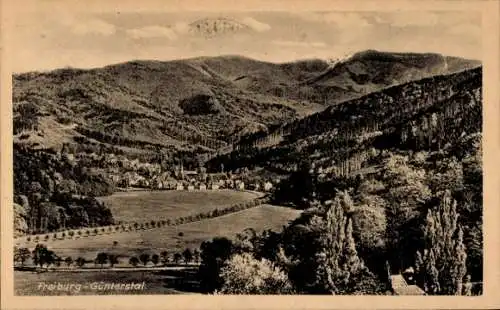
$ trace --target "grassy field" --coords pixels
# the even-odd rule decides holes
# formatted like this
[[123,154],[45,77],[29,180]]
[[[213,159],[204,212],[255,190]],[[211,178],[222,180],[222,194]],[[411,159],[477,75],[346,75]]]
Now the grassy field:
[[[14,271],[14,289],[15,295],[97,295],[128,294],[170,294],[191,293],[196,292],[197,288],[196,271],[193,270],[189,271],[141,271],[119,272],[108,271],[88,272],[49,272],[39,273]],[[127,290],[121,289],[104,289],[101,283],[114,283],[127,284],[132,283],[137,284],[136,289]],[[50,287],[43,285],[55,284],[62,284],[61,289],[50,290]],[[69,284],[76,284],[82,285],[79,287],[74,286],[70,288]]]
[[114,217],[115,221],[121,221],[125,222],[134,221],[142,221],[175,218],[208,211],[249,200],[258,197],[256,193],[244,191],[224,190],[210,191],[145,191],[119,192],[110,196],[98,198],[108,205]]
[[[279,230],[291,220],[298,216],[299,211],[287,208],[267,205],[257,207],[219,217],[172,227],[164,227],[141,231],[125,232],[120,232],[108,235],[99,235],[70,240],[50,240],[44,243],[58,255],[63,257],[70,256],[74,259],[78,257],[83,257],[89,260],[93,260],[99,252],[114,253],[124,257],[119,265],[128,264],[128,257],[138,255],[142,253],[159,253],[164,250],[173,253],[181,251],[188,247],[193,248],[197,247],[204,241],[217,236],[233,236],[247,228],[253,228],[257,231],[268,229]],[[117,244],[113,245],[115,240]]]
[[[257,231],[268,229],[279,230],[291,220],[297,217],[301,211],[269,205],[262,205],[253,208],[215,218],[174,226],[167,226],[142,231],[122,232],[71,239],[57,240],[50,239],[44,243],[60,257],[82,257],[89,261],[94,260],[98,252],[112,253],[119,256],[119,262],[116,267],[129,266],[128,261],[131,256],[138,256],[142,253],[157,254],[165,250],[170,254],[182,251],[188,247],[193,249],[199,247],[202,242],[217,236],[233,237],[247,228],[253,228]],[[27,271],[15,271],[14,275],[15,295],[79,295],[124,294],[174,294],[190,292],[196,292],[197,288],[196,278],[192,271],[120,271],[101,270],[93,272],[64,272],[58,271],[39,273]],[[255,193],[220,190],[222,191],[192,192],[179,191],[157,192],[134,192],[118,193],[104,199],[110,206],[117,220],[126,221],[142,221],[161,218],[174,218],[206,211],[258,197]],[[113,290],[100,291],[91,288],[89,284],[102,281],[109,283],[145,283],[144,290],[117,291]],[[58,291],[40,290],[39,283],[78,283],[82,285],[80,290],[75,289]],[[28,246],[31,250],[35,244],[29,242]],[[94,267],[93,263],[87,263],[86,267]],[[29,259],[26,264],[32,264]]]

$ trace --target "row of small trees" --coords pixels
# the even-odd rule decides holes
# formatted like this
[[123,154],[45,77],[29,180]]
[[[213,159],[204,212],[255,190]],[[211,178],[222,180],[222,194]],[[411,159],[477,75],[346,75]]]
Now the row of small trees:
[[79,257],[75,260],[70,257],[63,258],[57,255],[54,251],[50,250],[43,244],[37,244],[33,251],[31,251],[27,248],[14,248],[14,263],[20,263],[22,267],[29,258],[32,258],[33,264],[42,268],[45,266],[49,267],[50,265],[61,266],[63,262],[69,266],[74,263],[80,267],[82,267],[86,262],[85,258]]
[[267,202],[267,197],[263,197],[241,203],[235,204],[225,208],[219,209],[217,208],[211,211],[203,212],[197,214],[185,216],[174,219],[151,220],[146,222],[137,222],[113,226],[90,229],[64,232],[61,233],[47,234],[43,237],[39,235],[35,236],[29,236],[25,239],[29,242],[49,241],[52,237],[53,240],[78,237],[84,237],[95,236],[99,234],[105,234],[143,230],[163,227],[168,226],[175,226],[200,221],[206,219],[213,218],[255,207]]
[[[74,260],[69,256],[64,258],[57,255],[42,244],[38,244],[32,252],[27,248],[15,248],[14,255],[14,262],[24,266],[26,261],[31,258],[35,266],[46,267],[53,265],[58,267],[64,264],[68,267],[75,265],[80,268],[91,262],[81,257]],[[171,263],[176,264],[183,262],[186,264],[200,262],[201,252],[197,249],[192,250],[187,247],[184,251],[171,254],[167,251],[163,251],[159,254],[154,254],[142,253],[138,257],[134,256],[130,257],[128,262],[131,266],[136,267],[140,264],[146,265],[151,262],[156,267],[159,263],[164,266]],[[120,263],[120,256],[114,253],[100,252],[93,261],[95,265],[100,265],[102,267],[107,264],[112,267]]]
[[159,264],[166,265],[171,263],[178,264],[182,261],[186,264],[193,263],[200,263],[201,252],[197,249],[192,250],[187,248],[182,252],[177,252],[170,256],[167,251],[163,251],[159,254],[152,254],[152,255],[145,253],[142,254],[137,257],[134,256],[129,258],[129,264],[135,267],[142,263],[145,267],[150,261],[155,267]]

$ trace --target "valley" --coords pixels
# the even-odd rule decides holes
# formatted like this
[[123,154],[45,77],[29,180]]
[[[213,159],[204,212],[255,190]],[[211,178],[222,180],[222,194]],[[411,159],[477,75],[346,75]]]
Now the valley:
[[[482,283],[482,68],[480,62],[435,54],[392,53],[369,50],[336,61],[304,60],[291,63],[274,64],[236,56],[204,57],[166,62],[136,61],[89,70],[69,69],[14,75],[14,200],[17,261],[16,285],[22,295],[32,293],[28,279],[57,277],[58,268],[89,269],[92,265],[115,280],[136,275],[118,275],[111,269],[163,266],[166,270],[145,272],[137,279],[150,278],[155,283],[153,293],[174,293],[178,290],[166,283],[171,268],[187,267],[181,278],[197,287],[189,291],[208,293],[234,289],[229,285],[232,275],[245,276],[242,266],[260,266],[264,270],[280,270],[273,280],[286,282],[272,293],[326,294],[385,294],[392,289],[386,274],[400,275],[410,268],[416,269],[416,283],[426,295],[456,294],[454,283]],[[429,277],[433,270],[458,270],[462,273]],[[20,271],[26,265],[43,274],[35,275],[34,271]],[[333,281],[324,275],[338,271]],[[90,281],[102,275],[85,275]]]

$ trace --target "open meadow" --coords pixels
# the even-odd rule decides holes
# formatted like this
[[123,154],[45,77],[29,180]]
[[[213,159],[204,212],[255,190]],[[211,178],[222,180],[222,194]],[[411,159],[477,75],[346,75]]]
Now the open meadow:
[[[284,207],[265,205],[256,207],[223,216],[175,226],[167,226],[145,230],[123,232],[70,239],[58,240],[50,239],[43,243],[61,257],[69,256],[73,258],[82,257],[88,260],[93,260],[99,252],[113,253],[123,257],[118,265],[127,265],[129,256],[137,256],[142,253],[157,254],[165,250],[170,253],[180,252],[189,247],[193,249],[197,247],[204,241],[219,236],[232,237],[247,228],[252,228],[259,232],[268,229],[279,230],[290,221],[294,219],[299,215],[300,211]],[[28,247],[33,248],[35,243],[30,243]]]
[[109,207],[113,215],[115,222],[126,222],[143,221],[173,218],[192,215],[208,211],[257,198],[259,194],[248,191],[221,190],[191,191],[179,191],[172,190],[168,191],[142,191],[120,192],[114,193],[113,195],[98,198]]

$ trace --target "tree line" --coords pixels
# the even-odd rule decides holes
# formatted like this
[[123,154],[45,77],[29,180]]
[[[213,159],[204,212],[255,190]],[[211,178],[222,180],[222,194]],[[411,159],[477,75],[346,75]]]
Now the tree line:
[[[20,264],[20,267],[26,267],[26,262],[31,259],[33,267],[48,268],[51,266],[60,267],[65,265],[68,267],[75,266],[79,268],[83,268],[90,263],[94,263],[94,265],[102,268],[106,265],[111,268],[123,262],[124,256],[119,255],[112,252],[99,252],[93,260],[86,259],[81,256],[75,259],[70,256],[63,257],[58,255],[53,251],[49,249],[46,245],[40,243],[31,251],[26,247],[14,248],[14,263]],[[188,264],[192,263],[199,264],[201,257],[200,249],[187,248],[180,252],[170,253],[164,249],[160,254],[152,253],[143,253],[138,256],[131,256],[126,262],[133,267],[138,267],[141,263],[145,268],[150,262],[155,266],[167,266],[178,265],[181,263]]]

